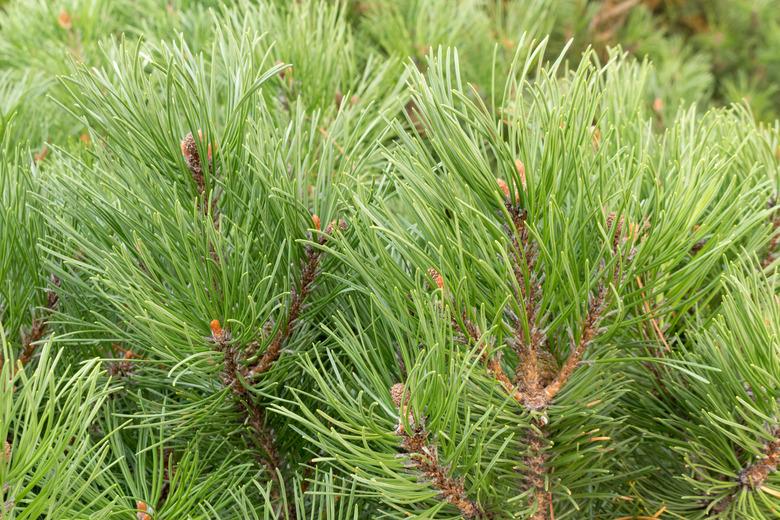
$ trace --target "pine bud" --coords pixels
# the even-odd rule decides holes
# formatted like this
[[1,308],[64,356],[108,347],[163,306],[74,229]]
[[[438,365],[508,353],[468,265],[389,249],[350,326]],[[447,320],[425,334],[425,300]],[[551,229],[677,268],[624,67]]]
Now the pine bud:
[[210,327],[212,334],[213,338],[218,341],[224,337],[224,331],[221,325],[219,320],[215,319],[210,322]]
[[[293,68],[292,66],[288,66],[279,72],[279,77],[283,80],[287,79],[292,77]],[[285,62],[281,60],[277,60],[276,65],[285,65]]]
[[347,222],[343,219],[339,219],[338,221],[334,220],[329,223],[325,230],[325,234],[328,235],[332,234],[336,227],[337,227],[343,232],[347,230],[348,226]]
[[428,268],[427,273],[434,281],[439,289],[444,289],[444,281],[442,275],[434,268]]
[[344,96],[340,90],[337,90],[334,97],[335,104],[338,109],[340,109],[342,105]]
[[628,227],[628,238],[633,242],[637,241],[640,236],[640,224],[633,222],[629,222]]
[[396,406],[400,408],[403,399],[405,388],[402,383],[395,383],[390,389],[390,394],[393,401]]
[[496,179],[496,180],[500,190],[502,191],[505,197],[505,198],[509,198],[510,192],[508,184],[503,179],[499,178]]
[[10,443],[8,441],[4,441],[4,444],[3,459],[6,463],[10,462],[12,452],[12,448]]
[[[515,159],[515,167],[518,174],[520,178],[523,189],[527,189],[526,176],[526,172],[524,164],[520,159]],[[507,195],[508,197],[508,192]]]
[[664,102],[663,101],[660,97],[656,97],[653,102],[653,109],[656,113],[660,114],[663,110],[664,106]]
[[[500,178],[496,178],[496,181],[499,188],[504,195],[506,200],[509,201],[510,197],[510,190],[509,186],[506,181]],[[515,189],[514,199],[515,197],[515,202],[518,202],[520,197],[519,192]]]
[[594,150],[598,150],[600,148],[600,144],[602,135],[600,129],[596,126],[592,126],[592,145],[594,149]]
[[34,154],[34,160],[36,164],[41,162],[45,159],[48,154],[49,150],[47,145],[45,142],[44,144],[40,151]]
[[152,507],[143,501],[138,500],[136,503],[137,514],[136,517],[137,520],[152,520],[152,516],[148,513],[153,513]]
[[[198,153],[197,146],[192,133],[190,131],[182,140],[180,144],[182,153],[188,165],[191,169],[196,168],[200,169],[202,165],[201,164],[200,157]],[[212,148],[211,144],[208,144],[207,149],[207,157],[210,162],[212,159]],[[203,137],[202,130],[198,129],[198,134],[199,140],[202,141]]]
[[321,228],[321,222],[320,217],[316,214],[312,214],[311,218],[313,226],[318,232]]
[[70,30],[72,27],[72,19],[69,13],[64,9],[60,11],[57,21],[60,27],[66,30]]

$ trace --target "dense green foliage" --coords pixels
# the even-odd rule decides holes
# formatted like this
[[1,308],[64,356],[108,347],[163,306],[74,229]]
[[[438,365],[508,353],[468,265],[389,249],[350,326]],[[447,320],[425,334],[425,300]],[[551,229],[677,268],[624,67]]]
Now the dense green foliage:
[[772,2],[413,0],[295,1],[9,0],[0,11],[0,519],[195,519],[518,518],[541,520],[592,518],[768,519],[780,516],[780,290],[778,267],[780,168],[774,61],[780,50]]

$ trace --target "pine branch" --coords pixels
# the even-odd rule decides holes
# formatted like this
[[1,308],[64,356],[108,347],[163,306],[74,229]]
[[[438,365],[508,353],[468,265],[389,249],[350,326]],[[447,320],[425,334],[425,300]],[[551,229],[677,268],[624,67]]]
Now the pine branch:
[[[319,272],[322,255],[321,250],[306,246],[305,255],[301,272],[299,289],[292,288],[291,293],[291,299],[284,327],[280,328],[269,346],[255,366],[246,372],[246,377],[250,379],[268,371],[279,358],[283,347],[295,332],[304,304],[314,288]],[[319,245],[325,245],[329,237],[334,231],[335,223],[330,223],[323,234],[318,240]],[[312,218],[315,228],[319,228],[320,218],[314,214]],[[346,222],[342,220],[337,224],[343,232],[347,227]]]
[[548,443],[544,428],[529,429],[526,438],[526,443],[528,447],[528,454],[522,459],[525,467],[524,482],[526,488],[532,490],[531,506],[535,506],[535,511],[529,520],[553,520],[552,495],[547,489],[546,484],[548,471],[547,466],[547,455],[546,450]]
[[768,478],[772,473],[776,472],[780,464],[780,427],[775,427],[772,433],[774,439],[766,443],[760,459],[746,467],[741,471],[738,477],[738,487],[724,498],[722,498],[712,507],[712,511],[716,513],[722,513],[727,511],[736,499],[739,493],[745,490],[753,492],[761,489]]
[[[458,508],[463,517],[469,519],[489,519],[493,516],[486,512],[474,501],[469,498],[465,490],[463,480],[449,476],[449,470],[441,464],[436,446],[428,440],[429,433],[422,424],[413,424],[413,418],[407,410],[409,395],[405,395],[404,384],[398,383],[391,388],[391,395],[396,406],[399,410],[399,423],[396,432],[402,439],[401,448],[405,454],[409,456],[411,466],[422,474],[440,494],[445,501]],[[404,428],[402,418],[406,413],[409,417],[408,421],[413,429],[411,433]]]
[[[20,354],[18,360],[22,365],[26,365],[33,357],[38,347],[38,343],[46,333],[48,329],[48,317],[45,315],[33,320],[29,333],[25,334],[23,338],[23,346]],[[55,291],[51,289],[47,291],[47,301],[44,308],[47,313],[56,310],[59,300],[59,296]],[[61,281],[55,276],[51,275],[51,283],[59,289]]]
[[582,359],[588,347],[592,342],[598,333],[598,327],[607,303],[607,286],[602,283],[598,288],[596,297],[590,299],[589,306],[583,323],[579,341],[552,382],[543,390],[544,401],[544,405],[548,404],[564,386],[578,366]]
[[[501,363],[501,358],[499,353],[490,357],[485,349],[482,356],[482,360],[486,365],[488,371],[499,383],[509,395],[518,402],[523,402],[523,395],[512,382],[506,373]],[[478,327],[466,317],[465,312],[462,318],[469,338],[476,345],[482,335]],[[461,330],[457,321],[453,320],[453,324],[457,330]]]
[[[599,325],[608,305],[609,286],[602,280],[598,287],[595,298],[589,296],[589,303],[585,318],[583,322],[580,337],[578,342],[554,379],[543,391],[544,399],[548,404],[565,385],[580,363],[587,349],[599,333]],[[620,251],[621,243],[624,239],[623,231],[624,223],[623,217],[616,219],[616,215],[613,213],[608,216],[606,228],[611,230],[614,224],[615,229],[611,245],[613,256],[617,258]],[[620,275],[620,265],[617,261],[612,271],[611,283],[617,288]],[[634,252],[633,247],[623,259],[627,262],[631,261]]]
[[273,491],[278,499],[278,490],[281,488],[277,470],[281,470],[282,464],[273,434],[266,426],[264,409],[255,402],[245,386],[241,383],[242,375],[241,356],[238,348],[232,340],[231,333],[223,328],[218,320],[213,320],[210,325],[212,333],[211,340],[216,344],[217,348],[224,356],[222,378],[223,384],[232,391],[236,399],[237,404],[254,434],[253,440],[264,454],[260,459],[262,464],[266,467],[275,484]]
[[508,202],[506,206],[511,218],[512,228],[509,233],[511,244],[510,257],[515,281],[520,289],[519,301],[524,307],[529,336],[527,341],[525,335],[525,325],[519,317],[515,318],[514,329],[515,335],[512,345],[516,352],[519,360],[516,370],[515,378],[523,392],[528,397],[539,395],[541,380],[539,368],[539,354],[545,342],[545,336],[538,322],[542,293],[541,282],[535,271],[538,249],[530,239],[526,223],[526,213],[515,204]]
[[[505,372],[500,360],[500,354],[490,356],[488,351],[485,348],[482,353],[481,358],[490,374],[494,377],[509,395],[518,402],[522,402],[523,398],[522,394],[512,382]],[[468,317],[464,311],[461,316],[463,326],[452,316],[451,323],[455,331],[462,337],[464,341],[469,341],[475,345],[479,344],[482,334],[478,326],[472,321]],[[439,289],[444,290],[445,286],[442,275],[434,268],[428,268],[427,274],[432,278]]]
[[760,460],[745,468],[741,473],[739,479],[741,485],[752,490],[758,490],[763,486],[770,474],[774,473],[780,465],[780,427],[775,427],[772,433],[773,439],[766,444]]
[[[281,354],[282,349],[296,332],[305,303],[315,287],[320,271],[322,251],[307,245],[298,290],[292,289],[292,296],[284,326],[279,329],[258,362],[250,368],[246,367],[248,357],[253,355],[258,345],[256,341],[241,349],[233,342],[230,332],[224,329],[218,320],[213,320],[210,325],[212,334],[210,339],[224,355],[222,378],[223,384],[231,390],[241,411],[253,433],[253,440],[262,451],[261,463],[266,466],[275,485],[272,491],[276,499],[280,498],[279,491],[283,487],[288,493],[293,491],[291,486],[283,486],[278,476],[285,464],[277,447],[277,441],[273,433],[266,425],[265,408],[254,401],[244,382],[249,380],[270,370]],[[347,227],[346,221],[341,220],[338,224],[334,222],[328,225],[324,233],[317,241],[320,246],[325,245],[337,225],[343,232]],[[296,518],[293,500],[288,500],[288,518]],[[320,220],[317,215],[311,215],[315,229],[319,230]],[[265,325],[264,330],[269,328],[270,322]]]

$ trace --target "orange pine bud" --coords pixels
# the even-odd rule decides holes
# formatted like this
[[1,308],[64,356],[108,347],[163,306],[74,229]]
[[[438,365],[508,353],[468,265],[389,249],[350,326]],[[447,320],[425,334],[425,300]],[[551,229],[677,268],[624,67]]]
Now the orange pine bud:
[[524,164],[520,159],[515,159],[515,167],[517,172],[519,176],[524,190],[527,188],[526,179],[526,172]]
[[427,272],[429,276],[433,279],[439,289],[444,289],[444,281],[442,275],[434,268],[430,268]]
[[[510,197],[510,190],[509,186],[506,181],[500,178],[497,178],[496,181],[500,190],[501,190],[504,195],[506,200],[509,201]],[[514,202],[518,202],[520,198],[519,192],[515,189],[514,198]]]
[[47,156],[49,151],[48,147],[44,142],[44,144],[40,151],[35,154],[34,155],[34,160],[37,164],[38,163],[42,162]]
[[316,214],[312,214],[311,218],[314,227],[318,232],[321,228],[321,222],[320,217]]
[[136,503],[137,514],[136,517],[137,520],[152,520],[151,515],[147,512],[153,512],[151,507],[146,503],[142,501],[138,500]]
[[661,113],[664,107],[664,103],[662,99],[660,97],[656,97],[653,102],[653,110],[657,113]]
[[[212,159],[212,146],[210,142],[207,146],[207,156],[209,161],[213,160]],[[201,130],[199,128],[198,132],[199,140],[203,141],[203,134]]]
[[222,328],[219,320],[215,319],[210,322],[210,327],[213,337],[216,338],[222,337],[222,336],[224,332],[223,328]]
[[60,11],[57,21],[60,27],[66,30],[70,30],[72,27],[72,20],[70,14],[64,9]]
[[497,177],[496,181],[500,189],[503,193],[506,198],[509,198],[510,192],[508,184],[502,179]]

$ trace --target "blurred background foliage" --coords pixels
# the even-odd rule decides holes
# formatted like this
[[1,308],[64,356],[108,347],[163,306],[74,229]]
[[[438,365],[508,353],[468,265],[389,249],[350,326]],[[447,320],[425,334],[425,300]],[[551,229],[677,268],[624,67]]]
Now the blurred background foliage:
[[[647,101],[663,127],[683,103],[704,106],[746,102],[757,121],[773,121],[780,113],[780,13],[774,0],[363,0],[327,1],[334,6],[332,19],[321,19],[318,27],[307,26],[313,15],[305,12],[305,3],[275,0],[254,9],[260,26],[293,55],[278,58],[301,63],[303,55],[331,55],[308,48],[316,38],[301,38],[301,34],[327,33],[336,51],[331,64],[363,62],[390,55],[402,61],[410,58],[423,67],[425,54],[437,46],[458,44],[462,72],[482,96],[490,96],[494,62],[499,73],[507,69],[523,32],[536,39],[550,35],[548,50],[551,55],[571,45],[567,58],[575,61],[586,48],[592,47],[606,61],[609,47],[617,47],[640,59],[647,58],[655,64]],[[45,154],[46,141],[63,142],[81,137],[83,130],[74,119],[53,108],[63,93],[55,78],[72,70],[75,64],[102,65],[101,42],[120,37],[150,41],[164,40],[180,33],[193,52],[200,52],[215,30],[208,8],[234,9],[235,5],[254,2],[219,2],[212,0],[65,0],[0,0],[0,116],[16,112],[22,120],[31,116],[41,124],[24,130],[24,138]],[[320,76],[347,86],[357,83],[361,72],[346,69]],[[351,26],[339,30],[334,22],[346,16]],[[321,107],[327,99],[309,95]],[[275,18],[287,18],[296,23],[280,24]],[[322,66],[315,59],[302,66]],[[283,26],[289,34],[273,32]],[[294,40],[302,47],[295,51]]]

